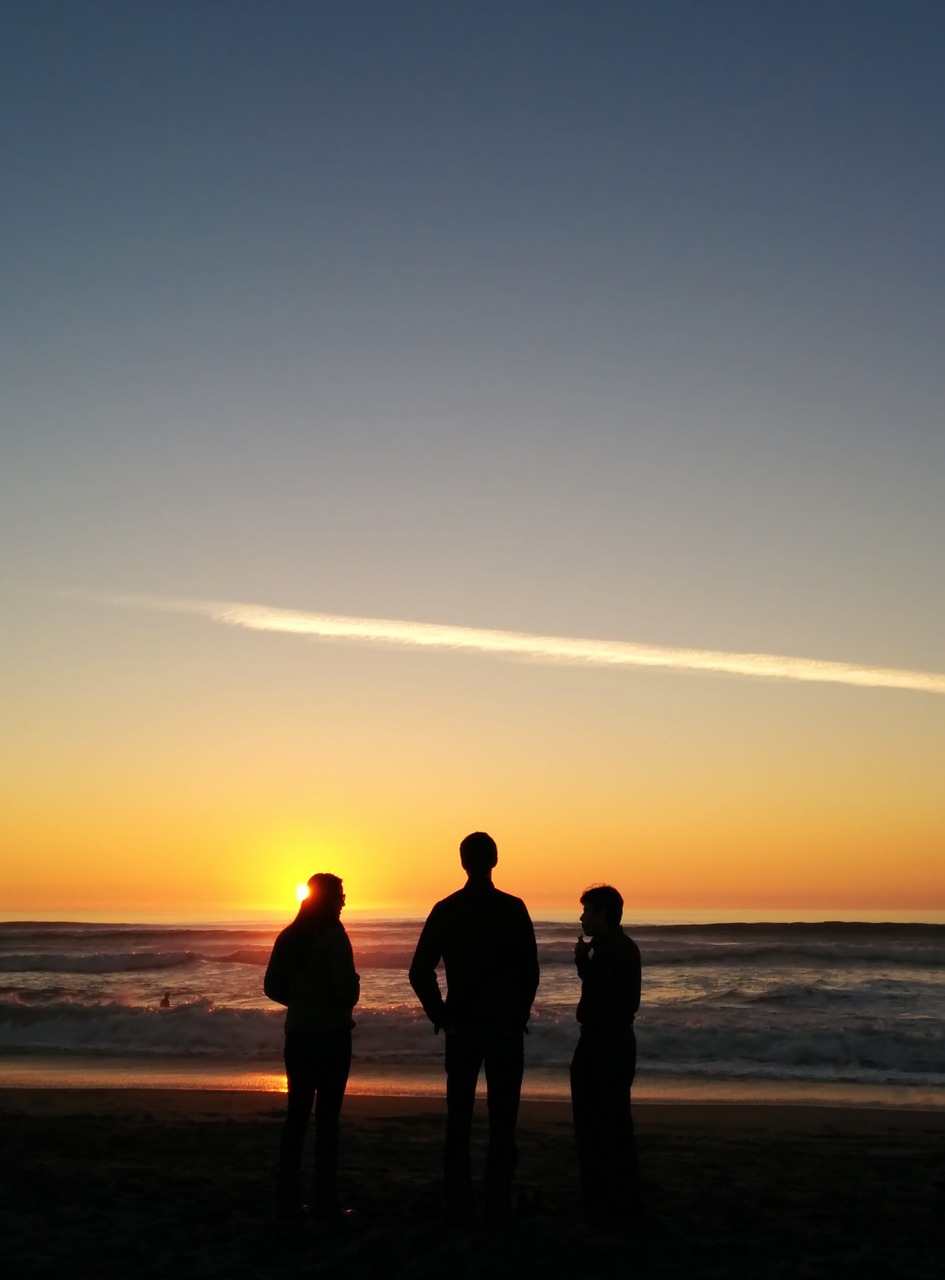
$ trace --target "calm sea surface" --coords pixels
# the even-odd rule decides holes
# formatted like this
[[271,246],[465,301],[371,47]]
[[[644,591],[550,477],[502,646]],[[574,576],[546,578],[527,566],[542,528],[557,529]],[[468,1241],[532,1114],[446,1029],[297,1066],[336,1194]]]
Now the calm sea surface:
[[[945,1106],[945,924],[851,923],[639,925],[626,921],[644,962],[644,1000],[637,1023],[640,1060],[637,1094],[750,1096],[767,1087],[779,1096],[805,1097],[818,1090],[864,1091],[881,1101],[928,1106]],[[134,1080],[275,1086],[280,1078],[283,1011],[262,996],[262,975],[277,928],[254,925],[176,926],[0,922],[0,1083],[103,1082],[117,1067]],[[356,1012],[354,1087],[393,1091],[441,1091],[442,1046],[418,1007],[405,976],[421,922],[394,919],[347,922],[362,982],[362,1000]],[[565,1096],[566,1070],[578,1034],[574,1014],[579,988],[571,954],[577,931],[573,922],[536,921],[542,976],[527,1043],[526,1095]],[[171,1007],[159,1007],[166,991]]]

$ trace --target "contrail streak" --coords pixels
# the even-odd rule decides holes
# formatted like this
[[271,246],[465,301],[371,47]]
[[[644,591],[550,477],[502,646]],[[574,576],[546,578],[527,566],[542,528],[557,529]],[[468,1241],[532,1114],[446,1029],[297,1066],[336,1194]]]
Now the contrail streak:
[[628,642],[564,637],[397,620],[345,616],[299,611],[246,603],[132,596],[95,597],[111,605],[201,616],[224,625],[324,639],[514,656],[534,661],[575,663],[601,667],[638,667],[723,674],[748,677],[896,689],[945,694],[945,674],[873,667],[779,655],[673,648]]

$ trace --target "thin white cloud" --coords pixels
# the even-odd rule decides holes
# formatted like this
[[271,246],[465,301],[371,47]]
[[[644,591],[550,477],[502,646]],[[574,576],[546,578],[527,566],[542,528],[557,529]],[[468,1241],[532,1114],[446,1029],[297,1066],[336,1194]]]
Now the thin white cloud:
[[229,626],[330,640],[506,655],[541,662],[563,662],[602,667],[638,667],[772,679],[909,690],[945,695],[945,674],[874,667],[778,655],[672,648],[622,641],[584,639],[406,621],[321,614],[245,603],[132,596],[97,597],[112,605],[200,616]]

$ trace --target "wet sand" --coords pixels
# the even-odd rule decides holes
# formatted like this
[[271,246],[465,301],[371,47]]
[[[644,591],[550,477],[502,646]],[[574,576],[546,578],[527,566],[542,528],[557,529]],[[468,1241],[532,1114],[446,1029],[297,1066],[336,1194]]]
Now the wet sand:
[[[345,1100],[341,1187],[354,1212],[341,1226],[278,1223],[273,1214],[274,1163],[284,1100],[279,1093],[128,1089],[0,1089],[0,1223],[6,1272],[12,1280],[79,1274],[124,1277],[347,1277],[447,1277],[605,1277],[633,1274],[669,1279],[801,1277],[939,1279],[945,1270],[945,1118],[942,1112],[796,1105],[646,1104],[635,1107],[647,1218],[630,1240],[595,1236],[584,1230],[578,1209],[569,1106],[558,1102],[525,1102],[519,1126],[518,1217],[502,1232],[451,1232],[442,1220],[440,1177],[442,1099],[356,1096]],[[485,1132],[477,1119],[474,1156],[481,1171]]]

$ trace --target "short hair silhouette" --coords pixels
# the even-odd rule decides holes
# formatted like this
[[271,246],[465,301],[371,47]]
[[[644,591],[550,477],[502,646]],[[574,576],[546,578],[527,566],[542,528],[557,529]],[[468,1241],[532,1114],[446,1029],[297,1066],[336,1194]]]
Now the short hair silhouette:
[[485,832],[475,832],[466,836],[460,844],[461,864],[466,871],[475,873],[488,871],[495,867],[498,861],[497,845],[493,838]]
[[331,873],[322,872],[312,875],[307,882],[308,894],[300,903],[295,925],[305,928],[319,928],[332,921],[339,919],[345,900],[343,884],[341,878]]
[[311,897],[322,901],[336,899],[343,897],[343,883],[341,878],[331,873],[315,873],[308,879],[307,884]]
[[586,889],[580,897],[581,906],[589,906],[595,911],[602,912],[609,925],[614,926],[619,925],[623,914],[623,899],[621,895],[614,887],[605,884],[592,886]]

